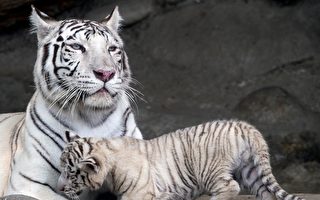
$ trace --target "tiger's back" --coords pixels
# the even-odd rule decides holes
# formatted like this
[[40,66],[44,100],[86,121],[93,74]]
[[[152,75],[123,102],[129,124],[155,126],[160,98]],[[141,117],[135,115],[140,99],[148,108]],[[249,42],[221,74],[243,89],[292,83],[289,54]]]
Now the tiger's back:
[[156,181],[158,190],[163,191],[175,191],[181,196],[193,199],[201,194],[206,194],[212,196],[212,200],[221,200],[230,199],[237,195],[240,190],[240,186],[247,188],[257,199],[266,200],[280,199],[291,200],[302,200],[302,198],[292,195],[283,190],[278,183],[272,173],[268,146],[261,133],[254,126],[242,121],[228,120],[209,122],[180,130],[151,140],[149,149],[153,149],[147,154],[152,155],[148,158],[157,170]]
[[20,112],[22,113],[14,113],[0,114],[0,138],[1,136],[0,145],[0,161],[1,165],[0,170],[0,195],[1,197],[6,189],[7,183],[7,181],[10,173],[10,165],[12,157],[13,152],[16,150],[17,142],[18,144],[17,136],[22,127],[21,126],[25,118],[25,113]]

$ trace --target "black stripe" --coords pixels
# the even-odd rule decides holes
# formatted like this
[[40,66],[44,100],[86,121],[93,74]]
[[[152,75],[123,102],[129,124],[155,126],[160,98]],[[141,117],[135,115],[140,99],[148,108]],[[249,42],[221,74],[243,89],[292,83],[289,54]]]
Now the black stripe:
[[22,113],[17,113],[19,114],[13,114],[6,117],[0,120],[0,124],[1,123],[6,120],[10,118],[21,114]]
[[139,182],[139,181],[141,177],[143,167],[140,167],[139,173],[137,177],[137,179],[135,179],[135,183],[136,181],[135,186],[134,184],[131,190],[132,191],[133,191]]
[[59,118],[53,113],[52,112],[49,108],[49,112],[55,120],[59,122],[59,123],[65,127],[67,128],[65,129],[73,130],[74,130],[74,129],[70,127],[70,126],[66,124],[67,123],[63,121]]
[[51,79],[50,75],[48,71],[45,71],[44,73],[44,77],[47,87],[48,90],[51,91],[53,87],[52,82],[51,84]]
[[43,75],[45,71],[45,67],[49,54],[49,47],[51,44],[52,43],[48,43],[43,46],[42,62],[42,73]]
[[[173,147],[171,152],[173,157],[177,172],[179,176],[181,181],[183,182],[184,186],[188,187],[190,189],[194,189],[194,187],[188,183],[187,177],[193,183],[195,182],[190,179],[194,179],[193,178],[191,171],[192,170],[188,170],[189,173],[190,171],[190,174],[182,173],[180,166],[179,158],[177,154],[175,145],[174,140],[173,134],[170,134],[170,137],[172,144]],[[181,148],[184,159],[184,166],[187,166],[188,164],[188,159],[186,150],[185,145],[183,142],[182,143],[183,148],[182,149]],[[180,132],[178,135],[181,141],[183,141],[181,137],[182,134]],[[187,178],[185,176],[186,174]]]
[[[14,186],[12,180],[12,176],[10,176],[10,180],[9,183],[12,189],[17,191],[16,187]],[[3,194],[2,195],[3,197]]]
[[44,122],[39,115],[36,109],[35,104],[33,107],[33,111],[37,119],[51,132],[65,143],[66,143],[66,142],[60,134],[52,129],[53,128],[49,127],[49,125]]
[[204,172],[208,171],[206,169],[210,170],[209,169],[208,167],[210,157],[209,156],[209,148],[210,136],[214,134],[209,134],[209,132],[211,129],[212,123],[210,123],[210,124],[207,131],[206,130],[206,134],[207,132],[204,144],[205,150],[206,148],[205,155],[206,155],[205,158],[205,164],[203,168],[204,169],[201,174],[201,180],[204,180],[204,177],[208,175]]
[[63,41],[63,37],[60,35],[57,39],[56,41],[59,42]]
[[250,191],[258,181],[261,180],[261,176],[260,176],[256,177],[256,178],[249,186]]
[[79,28],[84,28],[82,29],[86,28],[82,25],[84,24],[80,24],[80,25],[75,26],[70,29],[70,31],[72,31]]
[[260,190],[264,188],[264,186],[265,185],[261,184],[256,191],[256,196],[259,197],[260,197],[261,193],[260,195]]
[[58,44],[54,44],[54,51],[52,59],[52,63],[54,67],[54,73],[59,80],[61,80],[61,79],[58,75],[58,70],[63,69],[65,69],[69,71],[71,70],[67,67],[60,67],[62,66],[58,67],[56,64],[57,52],[58,52],[59,46]]
[[24,178],[31,182],[39,184],[45,186],[49,188],[55,193],[58,195],[59,195],[52,186],[47,183],[44,183],[33,179],[27,176],[20,172],[19,171],[19,175],[20,175]]
[[36,141],[36,142],[42,149],[44,151],[48,154],[46,155],[50,155],[48,151],[44,148],[40,141],[35,137],[28,131],[27,132],[27,133],[32,139]]
[[51,167],[53,169],[59,174],[62,172],[54,166],[42,153],[38,148],[37,149],[35,145],[33,145],[33,146],[39,154]]
[[247,173],[246,178],[249,179],[250,179],[251,175],[257,167],[258,166],[254,166],[250,168]]
[[81,31],[85,30],[85,28],[83,27],[79,27],[81,28],[77,28],[79,29],[75,31],[72,36],[75,37],[76,37],[76,34]]
[[63,147],[51,136],[43,130],[37,122],[35,118],[34,114],[31,110],[30,112],[30,115],[33,123],[39,130],[40,131],[51,139],[58,147],[62,152]]
[[80,61],[78,61],[75,67],[68,75],[69,76],[73,76],[73,75],[78,67],[80,63]]
[[124,194],[129,190],[133,183],[133,181],[132,179],[130,183],[128,187],[127,185],[127,187],[124,191],[123,190],[121,194]]
[[119,184],[116,191],[120,192],[120,190],[122,186],[126,180],[126,178],[128,174],[126,173],[121,183],[120,182],[120,186]]
[[[88,155],[89,153],[90,155],[93,149],[92,143],[95,143],[91,141],[92,137],[91,139],[90,137],[88,141],[86,141],[87,138],[84,138],[88,145],[89,147]],[[97,163],[98,163],[98,162],[97,161]]]
[[66,39],[69,40],[74,39],[72,40],[76,39],[72,36],[70,36]]
[[[73,148],[73,150],[76,154],[77,156],[75,157],[81,157],[81,154],[75,149],[77,148]],[[75,141],[73,142],[77,143],[78,147],[80,146],[79,142],[80,143],[79,141]]]
[[67,142],[71,142],[70,131],[65,131],[65,134]]
[[132,138],[137,128],[137,126],[134,127],[136,128],[134,128],[129,136],[132,136]]
[[[71,23],[66,26],[66,29],[70,28],[70,27],[75,25],[79,23],[78,21],[74,20],[75,21],[70,21]],[[62,28],[62,27],[61,26],[61,28]]]
[[125,136],[127,132],[127,122],[129,117],[131,113],[131,110],[129,106],[125,111],[123,115],[124,120],[123,125],[123,131],[121,135],[121,136]]
[[12,170],[14,163],[15,165],[15,161],[14,157],[17,149],[18,144],[17,144],[18,142],[20,131],[22,127],[23,126],[25,121],[24,122],[25,118],[22,118],[14,127],[12,133],[10,137],[11,153],[11,155],[13,159],[12,160],[12,164],[11,162],[10,167]]

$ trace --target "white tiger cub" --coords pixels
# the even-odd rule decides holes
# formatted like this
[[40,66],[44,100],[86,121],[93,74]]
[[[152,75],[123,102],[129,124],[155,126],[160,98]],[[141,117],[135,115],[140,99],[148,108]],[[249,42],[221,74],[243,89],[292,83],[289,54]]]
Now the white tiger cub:
[[230,200],[239,193],[241,185],[249,189],[258,199],[267,200],[275,199],[286,200],[302,200],[302,198],[289,194],[280,187],[272,173],[269,158],[268,147],[260,132],[251,125],[240,121],[215,121],[179,130],[148,141],[127,137],[111,139],[85,138],[73,138],[64,150],[60,160],[63,171],[58,183],[60,189],[64,191],[71,199],[77,199],[76,193],[86,188],[97,189],[101,187],[104,182],[110,190],[120,196],[122,200],[161,200],[194,199],[203,194],[211,195],[211,200]]
[[61,153],[67,142],[64,130],[73,130],[83,137],[107,137],[130,136],[137,138],[143,138],[137,126],[130,106],[129,97],[131,74],[127,56],[123,46],[123,42],[118,33],[121,18],[117,6],[110,15],[100,22],[73,19],[57,21],[34,8],[32,10],[31,21],[38,38],[38,51],[34,71],[34,79],[36,90],[27,108],[26,113],[16,113],[0,115],[0,130],[1,134],[0,147],[0,196],[12,194],[22,194],[45,200],[61,200],[65,198],[58,194],[56,187],[61,170],[59,166]]

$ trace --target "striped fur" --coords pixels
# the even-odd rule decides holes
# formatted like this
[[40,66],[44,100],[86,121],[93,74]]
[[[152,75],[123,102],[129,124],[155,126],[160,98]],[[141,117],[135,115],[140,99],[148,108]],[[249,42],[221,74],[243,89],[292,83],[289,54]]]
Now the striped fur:
[[215,121],[176,131],[148,141],[126,137],[122,138],[108,139],[86,138],[75,139],[65,148],[61,158],[61,164],[63,171],[58,183],[61,189],[65,189],[66,193],[76,199],[76,193],[86,188],[97,189],[105,182],[110,190],[121,196],[123,200],[136,199],[146,200],[161,199],[194,199],[203,194],[210,195],[212,200],[227,200],[233,198],[239,193],[241,184],[255,194],[257,199],[270,200],[275,198],[283,200],[302,200],[302,198],[289,194],[280,187],[272,173],[269,158],[268,147],[260,132],[249,123],[238,121]]
[[[123,42],[118,33],[119,23],[121,19],[117,8],[105,19],[101,22],[74,19],[57,21],[34,8],[30,18],[38,38],[38,52],[34,70],[34,78],[36,90],[28,105],[26,113],[16,113],[0,115],[0,128],[1,132],[0,151],[1,155],[0,176],[0,196],[12,194],[25,194],[39,199],[54,200],[66,199],[57,193],[56,185],[61,171],[59,164],[59,158],[63,149],[67,142],[65,130],[75,131],[83,137],[93,136],[103,138],[122,136],[131,136],[137,138],[143,138],[136,124],[130,105],[130,91],[131,73],[127,56],[123,48]],[[110,73],[106,79],[105,73]]]

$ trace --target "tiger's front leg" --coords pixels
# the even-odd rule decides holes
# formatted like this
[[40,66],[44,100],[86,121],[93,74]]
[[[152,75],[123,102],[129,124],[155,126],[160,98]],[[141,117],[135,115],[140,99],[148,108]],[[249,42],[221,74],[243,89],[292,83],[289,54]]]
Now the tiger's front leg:
[[[40,157],[31,156],[29,149],[23,149],[25,150],[14,158],[15,162],[12,163],[12,168],[11,175],[8,182],[8,186],[7,190],[4,195],[21,194],[26,195],[42,200],[66,200],[66,198],[60,195],[56,188],[57,181],[60,173],[58,166],[55,170],[55,167],[48,168],[45,163],[39,161]],[[34,156],[36,152],[32,152]]]
[[[39,145],[33,145],[31,138],[32,137],[28,137],[28,132],[25,130],[19,134],[24,137],[24,141],[20,143],[20,147],[15,154],[12,160],[11,167],[11,173],[7,185],[7,189],[4,195],[22,194],[42,200],[66,200],[66,198],[62,196],[56,188],[59,175],[61,173],[59,165],[59,156],[55,156],[61,154],[59,148],[55,146],[51,145],[52,147],[45,150]],[[42,139],[41,137],[38,138]]]

